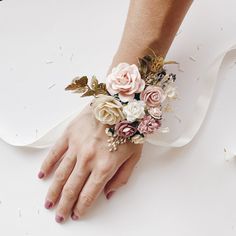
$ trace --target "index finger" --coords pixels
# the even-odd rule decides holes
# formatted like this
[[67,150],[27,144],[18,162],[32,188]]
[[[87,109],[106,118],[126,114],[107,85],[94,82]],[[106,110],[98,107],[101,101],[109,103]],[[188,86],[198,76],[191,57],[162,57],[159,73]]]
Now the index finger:
[[66,136],[63,135],[63,136],[59,138],[50,150],[47,156],[43,162],[39,172],[38,175],[38,176],[40,179],[50,174],[50,173],[55,165],[58,161],[64,154],[67,151],[68,147],[68,142]]

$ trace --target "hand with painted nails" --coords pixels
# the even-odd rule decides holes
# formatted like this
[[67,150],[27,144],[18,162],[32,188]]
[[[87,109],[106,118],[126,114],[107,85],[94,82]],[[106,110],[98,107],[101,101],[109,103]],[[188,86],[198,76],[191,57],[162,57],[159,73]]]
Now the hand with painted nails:
[[133,170],[141,155],[143,145],[139,144],[134,144],[130,142],[120,145],[117,151],[110,153],[107,143],[107,136],[105,133],[106,126],[102,124],[94,118],[94,115],[91,110],[90,106],[86,106],[83,110],[69,125],[64,132],[51,149],[48,155],[42,165],[38,176],[41,180],[47,177],[54,171],[56,165],[57,167],[54,174],[54,179],[48,191],[45,201],[45,207],[48,209],[56,207],[56,221],[60,223],[66,220],[70,216],[75,221],[85,214],[88,210],[95,202],[99,195],[103,192],[108,200],[118,188],[126,184]]

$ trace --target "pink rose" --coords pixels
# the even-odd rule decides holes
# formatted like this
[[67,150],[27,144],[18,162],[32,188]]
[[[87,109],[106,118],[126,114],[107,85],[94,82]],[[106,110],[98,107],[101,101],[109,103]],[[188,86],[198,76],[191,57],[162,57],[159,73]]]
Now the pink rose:
[[152,117],[149,115],[148,115],[144,117],[140,123],[138,127],[138,131],[143,134],[150,134],[152,133],[160,127],[161,125],[160,121],[156,120]]
[[158,86],[150,85],[145,90],[141,92],[141,97],[140,95],[141,100],[143,100],[146,104],[146,105],[150,107],[154,107],[158,106],[164,101],[166,97],[165,93],[162,88]]
[[133,126],[132,125],[130,122],[126,121],[121,121],[121,122],[116,124],[115,127],[115,129],[119,137],[120,136],[126,138],[127,138],[135,134],[137,130],[137,128]]
[[135,93],[139,93],[144,90],[145,85],[145,81],[142,79],[137,66],[134,64],[130,65],[126,63],[120,63],[120,64],[112,69],[112,72],[107,76],[106,83],[106,87],[108,91],[111,95],[117,94],[118,92],[118,95],[121,101],[125,102],[133,100]]

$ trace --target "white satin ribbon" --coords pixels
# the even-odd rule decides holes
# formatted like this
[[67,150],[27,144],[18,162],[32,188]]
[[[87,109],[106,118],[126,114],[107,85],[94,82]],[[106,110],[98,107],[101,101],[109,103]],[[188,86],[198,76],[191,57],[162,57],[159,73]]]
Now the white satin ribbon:
[[[204,83],[204,86],[202,86],[202,89],[195,105],[194,112],[188,122],[186,123],[181,135],[174,140],[170,141],[165,141],[161,139],[160,135],[156,134],[152,135],[147,138],[147,142],[155,145],[169,147],[181,147],[191,142],[194,137],[198,132],[200,128],[203,123],[209,107],[213,94],[219,71],[225,58],[226,58],[228,54],[236,50],[236,45],[234,45],[222,53],[218,55],[209,68],[200,78]],[[40,137],[34,141],[29,143],[15,143],[11,141],[6,137],[0,134],[0,138],[6,143],[13,146],[18,147],[44,148],[51,146],[62,133],[63,131],[74,117],[79,113],[76,111],[50,129],[44,134]]]

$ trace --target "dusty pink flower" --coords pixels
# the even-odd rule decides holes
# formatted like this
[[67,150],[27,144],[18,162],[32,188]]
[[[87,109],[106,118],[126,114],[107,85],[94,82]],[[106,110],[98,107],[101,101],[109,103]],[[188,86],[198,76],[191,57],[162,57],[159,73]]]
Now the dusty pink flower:
[[162,88],[158,86],[150,85],[145,90],[141,92],[141,100],[143,100],[146,104],[146,105],[150,107],[154,107],[158,106],[164,101],[166,97],[165,93]]
[[156,120],[152,117],[152,116],[148,115],[144,117],[138,126],[138,131],[143,134],[150,134],[152,133],[160,127],[161,125],[160,121]]
[[142,79],[137,66],[134,64],[131,65],[127,63],[120,63],[120,64],[112,69],[112,72],[107,76],[106,83],[106,87],[108,91],[111,95],[117,94],[118,92],[118,95],[121,101],[125,102],[133,100],[135,93],[139,93],[144,90],[145,85],[145,81]]
[[137,130],[137,128],[133,126],[132,125],[130,122],[126,121],[121,121],[121,122],[116,124],[115,126],[115,130],[117,131],[118,136],[120,136],[126,138],[127,138],[135,134]]

